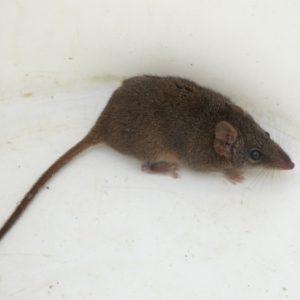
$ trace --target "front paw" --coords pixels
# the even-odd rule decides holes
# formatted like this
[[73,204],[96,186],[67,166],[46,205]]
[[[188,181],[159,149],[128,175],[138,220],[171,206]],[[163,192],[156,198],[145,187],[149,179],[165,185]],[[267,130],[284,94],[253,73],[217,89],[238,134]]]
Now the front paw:
[[243,183],[245,179],[243,175],[243,172],[238,170],[228,170],[224,171],[224,173],[225,177],[233,184],[236,185],[238,183]]

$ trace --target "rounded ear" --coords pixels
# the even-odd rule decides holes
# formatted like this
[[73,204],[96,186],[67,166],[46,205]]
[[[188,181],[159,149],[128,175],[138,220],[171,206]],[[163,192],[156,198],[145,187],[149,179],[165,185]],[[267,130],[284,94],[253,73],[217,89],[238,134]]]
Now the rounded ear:
[[216,125],[215,129],[215,133],[214,148],[217,153],[222,156],[224,156],[228,159],[232,158],[231,157],[231,150],[232,146],[238,138],[239,136],[237,130],[229,123],[225,121],[221,121]]
[[234,104],[230,103],[228,103],[228,106],[233,110],[244,115],[245,115],[245,111],[240,107]]

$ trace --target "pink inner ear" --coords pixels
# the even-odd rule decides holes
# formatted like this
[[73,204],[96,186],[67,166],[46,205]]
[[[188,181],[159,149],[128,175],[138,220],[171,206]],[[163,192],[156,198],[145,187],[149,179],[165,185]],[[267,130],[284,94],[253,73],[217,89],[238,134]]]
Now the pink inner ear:
[[234,143],[235,142],[235,138],[231,135],[233,134],[227,134],[227,140],[226,144],[230,145]]
[[237,139],[238,137],[238,133],[236,129],[229,123],[225,121],[221,121],[216,125],[215,129],[215,133],[214,148],[217,153],[229,159],[230,159],[231,155],[231,147]]
[[238,135],[237,130],[229,123],[225,121],[222,121],[218,123],[215,128],[215,135],[217,139],[221,139],[225,141],[226,139],[226,143],[231,144],[237,139]]

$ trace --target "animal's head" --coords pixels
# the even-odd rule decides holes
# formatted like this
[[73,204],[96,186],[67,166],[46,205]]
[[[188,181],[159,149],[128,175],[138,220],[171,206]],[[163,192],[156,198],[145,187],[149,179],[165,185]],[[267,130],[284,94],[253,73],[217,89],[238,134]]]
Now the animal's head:
[[215,127],[215,133],[214,148],[217,153],[231,161],[232,165],[237,168],[260,166],[266,168],[285,170],[289,170],[294,168],[294,164],[287,153],[275,142],[271,139],[269,133],[263,130],[254,120],[250,115],[237,106],[232,104],[227,104],[234,115],[234,126],[231,122],[225,121],[220,121]]

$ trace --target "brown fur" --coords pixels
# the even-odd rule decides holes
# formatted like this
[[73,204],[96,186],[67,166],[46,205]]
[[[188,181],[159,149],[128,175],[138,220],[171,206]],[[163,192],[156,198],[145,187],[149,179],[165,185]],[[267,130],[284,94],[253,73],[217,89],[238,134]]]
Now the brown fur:
[[[166,173],[178,178],[177,169],[180,164],[199,171],[221,171],[234,183],[243,181],[241,169],[253,166],[261,166],[280,169],[292,169],[294,165],[288,156],[253,119],[249,114],[220,94],[199,86],[188,80],[173,77],[139,76],[124,81],[122,85],[114,92],[101,115],[85,138],[62,156],[45,172],[24,197],[13,213],[0,230],[0,241],[15,223],[44,184],[57,172],[74,157],[89,147],[96,144],[103,142],[120,152],[124,154],[133,156],[144,162],[143,169],[149,172]],[[250,154],[253,149],[258,149],[262,154],[261,160],[254,161]]]

